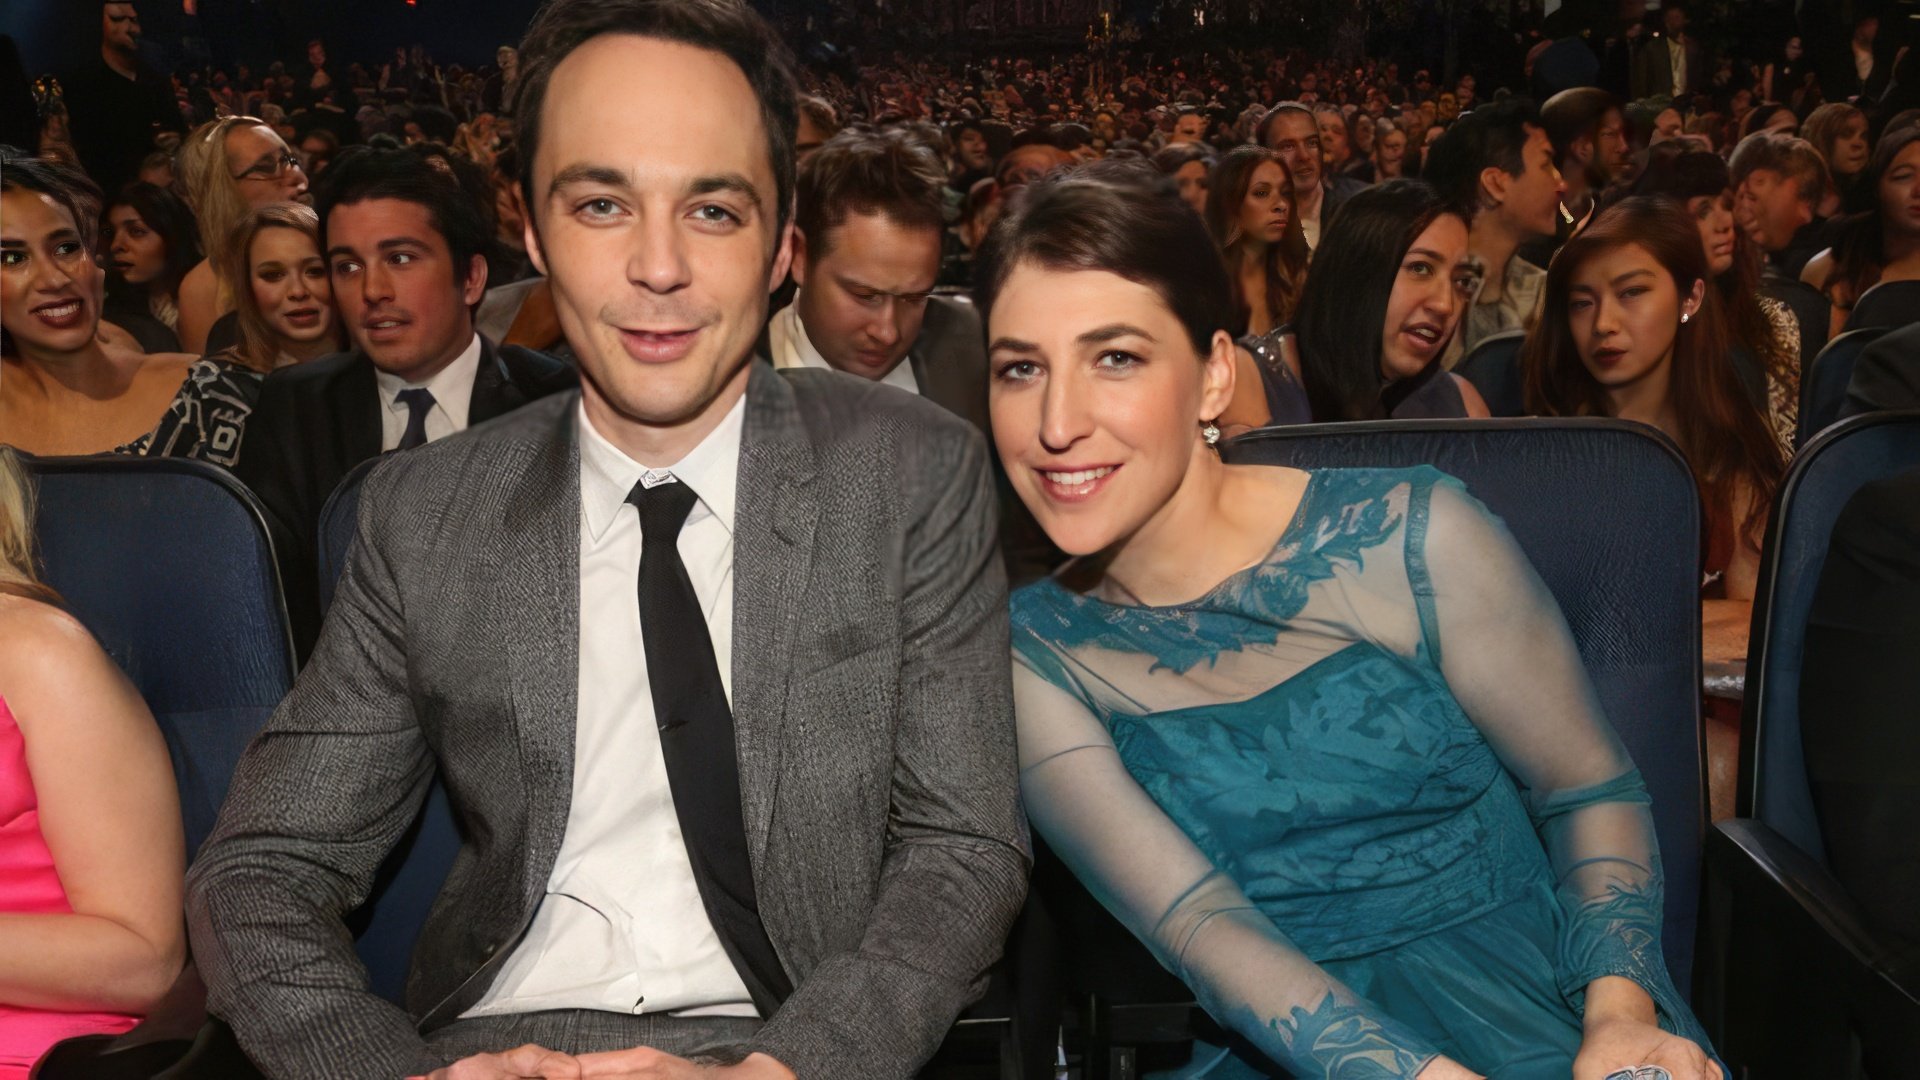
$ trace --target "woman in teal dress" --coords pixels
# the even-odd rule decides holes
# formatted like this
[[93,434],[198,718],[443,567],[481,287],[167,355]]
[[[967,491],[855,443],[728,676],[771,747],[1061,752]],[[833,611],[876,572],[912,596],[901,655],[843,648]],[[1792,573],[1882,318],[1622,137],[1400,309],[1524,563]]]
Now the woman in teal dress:
[[[1077,559],[1013,597],[1013,651],[1023,790],[1035,828],[1089,888],[1254,1054],[1202,1046],[1183,1075],[1262,1076],[1274,1061],[1296,1077],[1545,1080],[1627,1077],[1720,1078],[1703,1033],[1666,973],[1660,948],[1662,881],[1645,786],[1601,710],[1559,610],[1505,528],[1454,480],[1430,468],[1318,470],[1223,465],[1213,447],[1235,372],[1227,283],[1197,218],[1148,176],[1085,169],[1041,185],[995,229],[977,292],[988,321],[994,439],[1015,488],[1057,545]],[[1432,244],[1411,244],[1388,297],[1360,297],[1390,329],[1397,312],[1465,303]]]

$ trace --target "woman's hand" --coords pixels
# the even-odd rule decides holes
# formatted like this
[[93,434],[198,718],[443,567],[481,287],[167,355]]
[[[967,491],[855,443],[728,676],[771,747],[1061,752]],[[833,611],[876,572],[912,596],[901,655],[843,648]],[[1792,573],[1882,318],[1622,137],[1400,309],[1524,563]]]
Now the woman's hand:
[[1582,1044],[1574,1063],[1573,1080],[1602,1080],[1616,1072],[1651,1065],[1664,1067],[1674,1080],[1721,1080],[1721,1071],[1697,1043],[1659,1028],[1652,998],[1637,984],[1623,977],[1609,976],[1595,980],[1588,988]]

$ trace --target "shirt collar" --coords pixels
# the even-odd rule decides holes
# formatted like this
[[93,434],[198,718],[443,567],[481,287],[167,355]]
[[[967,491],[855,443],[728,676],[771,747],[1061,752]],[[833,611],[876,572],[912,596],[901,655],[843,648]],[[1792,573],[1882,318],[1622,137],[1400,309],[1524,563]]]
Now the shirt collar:
[[769,347],[772,354],[770,358],[776,369],[803,368],[830,369],[831,366],[812,344],[798,315],[797,302],[799,293],[796,289],[795,300],[775,314],[769,325]]
[[446,412],[456,432],[467,428],[472,394],[482,354],[482,337],[476,331],[466,347],[450,364],[422,383],[408,383],[399,377],[376,368],[375,375],[383,407],[404,409],[405,405],[397,405],[396,396],[402,389],[425,388],[432,394],[435,404]]
[[628,456],[595,428],[582,403],[577,407],[577,424],[580,435],[582,513],[590,541],[600,541],[625,507],[632,488],[648,472],[673,474],[678,482],[689,484],[700,499],[686,521],[691,524],[710,514],[731,534],[733,527],[745,410],[744,393],[716,428],[676,464],[651,470]]

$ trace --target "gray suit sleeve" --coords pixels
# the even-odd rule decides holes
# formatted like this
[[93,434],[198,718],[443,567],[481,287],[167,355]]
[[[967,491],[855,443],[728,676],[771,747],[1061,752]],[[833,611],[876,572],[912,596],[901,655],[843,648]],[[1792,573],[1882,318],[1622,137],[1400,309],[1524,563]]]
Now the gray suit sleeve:
[[291,692],[248,748],[239,765],[213,834],[201,850],[187,879],[191,947],[208,988],[208,1011],[230,1023],[247,1055],[276,1080],[347,1075],[397,1077],[431,1071],[444,1063],[431,1055],[406,1012],[373,994],[341,918],[367,898],[378,866],[419,811],[433,768],[408,695],[404,622],[381,525],[392,469],[369,476],[351,555],[315,653]]
[[744,1050],[768,1053],[802,1078],[909,1077],[936,1050],[961,1008],[979,996],[1025,895],[1030,856],[1023,814],[1019,806],[1010,676],[1007,592],[996,539],[995,497],[984,439],[969,429],[965,439],[924,439],[913,448],[926,458],[906,476],[916,513],[908,526],[904,556],[903,647],[888,834],[878,892],[860,945],[820,963]]

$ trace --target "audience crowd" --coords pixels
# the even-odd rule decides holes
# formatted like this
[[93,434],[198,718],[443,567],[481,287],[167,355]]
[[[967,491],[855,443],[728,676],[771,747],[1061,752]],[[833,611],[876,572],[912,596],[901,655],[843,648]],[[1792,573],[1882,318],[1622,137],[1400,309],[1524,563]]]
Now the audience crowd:
[[[40,124],[0,158],[0,668],[0,956],[0,1035],[0,1078],[17,1076],[61,1038],[125,1032],[173,986],[187,955],[184,902],[210,1006],[270,1075],[323,1075],[331,1053],[354,1053],[396,1075],[566,1075],[638,1043],[750,1076],[902,1075],[930,1053],[1005,938],[1030,854],[1011,785],[1016,765],[1035,829],[1242,1043],[1194,1053],[1328,1077],[1362,1054],[1382,1077],[1564,1076],[1571,1060],[1687,1080],[1721,1075],[1711,1048],[1622,895],[1659,898],[1644,787],[1595,705],[1560,615],[1497,520],[1433,470],[1307,473],[1223,465],[1216,444],[1263,426],[1420,418],[1605,417],[1645,424],[1673,442],[1700,490],[1708,650],[1743,659],[1771,510],[1809,425],[1802,379],[1863,308],[1920,272],[1920,60],[1864,15],[1838,64],[1791,38],[1759,57],[1696,36],[1685,5],[1634,3],[1580,36],[1531,35],[1517,64],[1452,74],[1275,39],[1182,47],[1127,34],[1067,53],[824,55],[783,27],[802,64],[789,76],[774,30],[729,0],[553,0],[527,36],[477,65],[439,64],[419,45],[352,59],[317,39],[296,59],[159,74],[141,67],[139,6],[103,3],[99,59],[37,83]],[[30,490],[15,454],[185,457],[227,468],[265,508],[302,679],[241,767],[221,829],[186,873],[165,749],[142,701],[35,572]],[[438,766],[479,849],[447,888],[516,893],[494,905],[453,899],[414,959],[435,1031],[350,991],[352,955],[317,924],[351,909]],[[1324,755],[1331,776],[1279,782],[1199,733],[1141,721],[1203,714],[1261,746],[1244,700],[1297,712],[1333,701],[1420,718]],[[1920,528],[1920,470],[1842,520],[1874,554],[1832,578],[1913,634]],[[565,674],[558,689],[522,673],[477,610],[504,597],[627,621],[643,543],[641,618],[610,645],[518,639]],[[845,759],[767,795],[769,687],[729,674],[760,648]],[[1860,354],[1840,415],[1920,408],[1920,300]],[[512,832],[495,832],[513,711],[579,709],[579,740],[520,763],[547,775]],[[370,480],[354,557],[331,610],[316,548],[325,501],[363,463],[401,453]],[[1920,851],[1894,868],[1848,855],[1867,908],[1920,959]],[[1326,873],[1310,902],[1228,872],[1284,849],[1312,877],[1332,839],[1380,860],[1377,883]],[[1707,704],[1712,810],[1731,814],[1739,705]],[[789,583],[780,545],[835,549],[830,601]],[[1808,684],[1876,655],[1809,635]],[[1400,782],[1424,794],[1341,825],[1334,806]],[[1899,816],[1849,787],[1833,829],[1879,829]],[[603,914],[607,902],[690,916],[699,930],[668,934]],[[917,1014],[862,1042],[822,1032],[881,1008]],[[1291,531],[1318,522],[1351,576],[1297,554]],[[1413,885],[1392,868],[1427,843],[1460,866]],[[578,572],[517,591],[515,562],[549,553]],[[817,796],[843,837],[780,834]],[[620,694],[644,701],[651,751],[616,725]],[[722,753],[679,733],[733,704]],[[1470,1018],[1498,1013],[1532,1049],[1514,1057]],[[554,538],[543,499],[572,477],[578,498]],[[1304,840],[1248,822],[1294,812],[1319,822]],[[623,819],[659,827],[670,843],[609,840]],[[842,493],[794,508],[817,467]],[[1014,679],[1006,696],[1006,581],[1012,585]],[[1358,641],[1390,660],[1363,671],[1341,646]],[[1310,706],[1266,697],[1299,685],[1328,695]],[[595,762],[646,758],[635,783]],[[1444,796],[1462,770],[1503,779]],[[1360,777],[1333,757],[1395,761]]]

